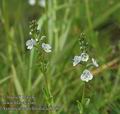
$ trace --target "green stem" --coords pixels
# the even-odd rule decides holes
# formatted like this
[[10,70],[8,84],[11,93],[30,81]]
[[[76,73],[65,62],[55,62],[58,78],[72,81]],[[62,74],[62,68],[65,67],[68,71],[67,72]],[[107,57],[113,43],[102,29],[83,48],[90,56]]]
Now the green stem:
[[[48,93],[47,96],[45,96],[47,99],[46,100],[48,100],[47,102],[48,108],[49,106],[53,106],[53,98],[51,98],[52,95],[51,95],[50,86],[49,86],[48,79],[46,73],[43,73],[44,74],[44,79],[45,79],[45,87],[46,87],[47,92]],[[55,111],[53,110],[52,111],[49,110],[48,111],[49,114],[55,114]],[[50,101],[49,101],[50,100]],[[54,108],[54,107],[53,107]]]
[[48,92],[49,92],[49,86],[47,77],[46,73],[42,73],[44,74],[45,82]]
[[82,100],[81,101],[83,105],[85,94],[85,82],[83,85],[83,91],[82,96]]
[[93,25],[90,12],[90,7],[89,3],[90,5],[89,0],[85,0],[86,14],[88,25],[88,27],[90,31],[89,31],[91,42],[93,38]]
[[[53,12],[52,0],[48,0],[48,14],[47,12],[48,18],[48,31],[49,41],[51,45],[53,42],[53,25],[54,27],[53,22],[53,13],[52,10]],[[50,13],[51,11],[52,13]]]
[[85,82],[83,85],[83,89],[81,102],[82,106],[82,111],[80,111],[80,114],[84,114],[84,104],[85,92]]
[[93,27],[92,26],[91,15],[90,14],[89,1],[87,0],[85,0],[86,13],[88,24],[89,28],[92,30]]
[[34,49],[32,49],[30,56],[29,67],[28,80],[28,90],[27,93],[28,91],[28,95],[32,87],[32,71],[33,61]]

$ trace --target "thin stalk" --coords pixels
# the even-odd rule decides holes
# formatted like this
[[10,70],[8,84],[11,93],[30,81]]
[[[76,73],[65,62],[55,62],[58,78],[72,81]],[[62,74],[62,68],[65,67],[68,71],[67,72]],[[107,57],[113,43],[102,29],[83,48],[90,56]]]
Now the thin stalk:
[[3,18],[3,22],[6,36],[7,49],[6,47],[8,56],[9,63],[10,62],[12,61],[12,53],[11,55],[12,52],[11,39],[10,35],[11,31],[10,33],[9,21],[8,12],[6,12],[7,8],[7,5],[5,0],[2,1],[2,2],[3,16],[2,14]]
[[[50,99],[50,103],[48,100],[47,104],[48,103],[47,105],[49,106],[53,106],[53,102],[53,98],[50,97],[52,97],[50,89],[50,84],[49,86],[48,78],[46,74],[47,73],[43,73],[45,81],[45,85],[48,95],[49,96],[44,96],[48,98],[46,99]],[[48,110],[48,113],[51,114],[55,114],[55,110],[50,111],[52,110]],[[54,108],[55,107],[53,107],[53,108]]]
[[[51,45],[53,42],[53,13],[52,10],[53,12],[52,4],[52,0],[48,0],[48,14],[47,12],[48,18],[48,31],[49,41]],[[51,11],[52,13],[50,13]]]
[[90,12],[89,4],[89,0],[85,0],[86,13],[88,24],[89,27],[92,31],[93,25],[92,27],[92,22]]
[[28,78],[28,88],[27,92],[29,93],[32,88],[32,72],[33,60],[34,53],[34,49],[33,49],[30,54],[29,65]]
[[[25,45],[24,42],[25,42],[24,37],[23,30],[21,25],[19,25],[19,31],[21,40],[21,44],[22,52],[23,53],[25,52],[24,45]],[[24,54],[23,55],[23,60],[24,58]]]
[[92,41],[93,38],[93,25],[90,12],[90,8],[89,3],[90,5],[89,0],[85,0],[86,14],[88,25],[88,27],[90,31],[89,31],[91,43],[93,40]]
[[85,84],[84,82],[83,87],[82,98],[81,103],[83,104],[84,103],[85,93]]

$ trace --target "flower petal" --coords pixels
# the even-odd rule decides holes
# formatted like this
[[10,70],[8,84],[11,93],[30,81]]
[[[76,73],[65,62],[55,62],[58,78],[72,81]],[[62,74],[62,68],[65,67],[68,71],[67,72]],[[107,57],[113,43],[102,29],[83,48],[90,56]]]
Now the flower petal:
[[86,69],[87,70],[84,70],[80,78],[81,78],[82,82],[83,81],[89,82],[87,81],[92,80],[93,76],[90,71]]
[[73,66],[75,66],[80,63],[81,59],[81,56],[74,56],[73,62]]
[[92,62],[95,67],[99,67],[98,63],[97,62],[94,58],[92,58]]
[[88,61],[89,57],[90,56],[86,53],[81,53],[80,57],[81,55],[81,61],[86,62]]
[[37,42],[33,39],[29,39],[31,40],[27,40],[26,43],[27,49],[30,49],[31,50],[36,43]]
[[51,48],[53,48],[48,44],[42,43],[42,47],[43,49],[46,53],[50,53],[51,52]]

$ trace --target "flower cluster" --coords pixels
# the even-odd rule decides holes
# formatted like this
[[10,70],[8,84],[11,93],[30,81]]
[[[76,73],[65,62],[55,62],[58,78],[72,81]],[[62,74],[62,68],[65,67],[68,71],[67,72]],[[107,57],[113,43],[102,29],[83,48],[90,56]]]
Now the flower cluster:
[[75,56],[73,60],[73,66],[75,66],[81,62],[87,62],[89,58],[89,55],[86,53],[81,53],[81,55],[79,56]]
[[[82,38],[80,40],[80,49],[82,52],[80,55],[74,56],[73,62],[73,66],[75,66],[81,63],[84,63],[82,64],[89,62],[90,62],[89,66],[90,65],[97,67],[99,66],[96,60],[93,58],[90,59],[90,57],[88,53],[87,54],[88,42],[87,43],[83,37],[83,33],[82,35]],[[82,81],[89,82],[87,81],[92,80],[93,76],[89,70],[87,69],[85,69],[81,75],[80,78]],[[85,65],[88,66],[88,65],[89,64]]]
[[[31,49],[30,50],[38,43],[36,43],[38,39],[35,40],[31,38],[31,39],[26,41],[26,42],[27,49]],[[41,45],[42,49],[47,53],[50,53],[52,48],[50,45],[43,42]]]
[[30,25],[30,35],[32,38],[26,41],[26,43],[27,49],[31,50],[32,48],[36,46],[37,48],[37,45],[41,45],[40,46],[46,53],[50,53],[52,50],[51,51],[52,47],[49,45],[51,44],[47,44],[44,42],[42,42],[46,36],[43,36],[39,39],[41,40],[38,40],[39,34],[39,30],[37,30],[37,26],[38,26],[35,20],[34,19]]
[[52,52],[52,48],[50,44],[46,43],[46,36],[41,36],[41,33],[39,29],[38,31],[38,25],[36,21],[37,20],[33,20],[30,24],[30,30],[29,34],[31,39],[29,39],[26,41],[26,45],[28,50],[32,50],[34,47],[37,52],[37,56],[38,56],[37,62],[36,62],[40,69],[43,73],[47,71],[47,67],[49,62],[48,62],[47,58],[48,60],[47,53],[48,53]]

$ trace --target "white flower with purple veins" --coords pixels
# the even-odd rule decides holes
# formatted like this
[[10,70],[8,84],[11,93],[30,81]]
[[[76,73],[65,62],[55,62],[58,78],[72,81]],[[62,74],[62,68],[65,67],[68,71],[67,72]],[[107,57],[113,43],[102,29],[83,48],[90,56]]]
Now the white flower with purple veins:
[[82,81],[89,82],[87,81],[92,80],[93,76],[90,71],[86,69],[87,70],[84,70],[80,78],[81,78]]
[[31,40],[27,40],[26,43],[27,49],[31,49],[30,50],[32,49],[35,44],[36,46],[36,41],[33,39],[29,39]]
[[50,53],[52,48],[49,44],[42,43],[42,47],[43,49],[46,53]]
[[98,63],[97,62],[94,58],[92,58],[92,62],[95,67],[99,67]]
[[37,0],[29,0],[28,3],[33,6],[34,4],[35,6],[36,1]]
[[81,56],[75,56],[73,60],[73,66],[75,66],[80,63],[81,60]]
[[86,53],[81,53],[80,57],[81,55],[81,61],[86,62],[88,61],[89,57],[90,56]]

